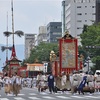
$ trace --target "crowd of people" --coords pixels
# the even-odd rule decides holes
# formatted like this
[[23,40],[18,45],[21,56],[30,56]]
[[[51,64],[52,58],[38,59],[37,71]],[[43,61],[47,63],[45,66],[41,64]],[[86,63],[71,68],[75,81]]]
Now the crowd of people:
[[17,75],[16,71],[10,78],[7,73],[5,74],[3,79],[2,80],[2,86],[4,86],[5,91],[6,95],[12,94],[13,95],[17,96],[18,94],[19,93],[20,93],[21,88],[21,84],[22,80],[21,82],[21,77],[17,76]]
[[71,92],[73,94],[77,93],[81,94],[80,93],[84,94],[86,92],[90,92],[91,95],[92,93],[96,92],[100,93],[100,74],[99,72],[94,75],[90,73],[85,73],[81,71],[74,71],[74,73],[66,74],[68,73],[63,72],[59,75],[55,76],[51,72],[47,74],[47,73],[40,72],[37,76],[32,78],[28,77],[27,78],[23,78],[17,75],[17,73],[14,73],[10,78],[6,72],[5,76],[2,78],[0,78],[0,88],[4,86],[6,95],[12,94],[13,95],[17,96],[21,89],[25,87],[32,88],[32,87],[36,87],[39,93],[40,92],[44,92],[48,89],[51,94],[56,92],[61,91],[61,93]]
[[56,77],[52,75],[52,73],[47,74],[49,75],[42,74],[40,73],[37,77],[37,83],[38,91],[40,92],[44,91],[48,88],[50,93],[56,93],[57,91],[61,91],[63,93],[67,91],[67,92],[69,91],[73,94],[77,93],[77,91],[80,95],[80,93],[84,94],[85,92],[89,92],[91,94],[95,92],[100,92],[100,73],[96,73],[96,75],[94,75],[91,73],[85,73],[82,71],[74,71],[74,73],[68,74],[67,74],[64,72],[61,73],[63,74],[56,76]]

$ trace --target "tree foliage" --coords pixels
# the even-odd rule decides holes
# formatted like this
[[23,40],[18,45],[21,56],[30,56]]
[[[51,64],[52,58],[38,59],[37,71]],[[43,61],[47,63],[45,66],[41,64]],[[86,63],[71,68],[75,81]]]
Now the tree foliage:
[[[82,30],[84,30],[82,34],[80,36],[82,40],[81,42],[82,44],[83,49],[86,51],[89,56],[93,55],[92,56],[92,59],[95,64],[96,62],[96,69],[98,69],[100,69],[100,67],[98,68],[98,64],[97,61],[100,61],[100,48],[97,48],[99,46],[100,47],[100,23],[97,23],[99,24],[95,24],[90,26],[85,26],[85,29]],[[87,50],[86,47],[86,46],[88,46]]]
[[81,42],[84,47],[88,45],[89,46],[90,45],[95,46],[100,45],[100,24],[96,25],[87,26],[87,31],[84,31],[81,35],[82,42],[81,40]]
[[37,61],[36,60],[38,60],[38,62],[43,63],[41,62],[45,61],[49,62],[49,59],[51,50],[53,50],[55,53],[56,55],[58,51],[58,44],[50,43],[40,43],[40,44],[31,50],[31,52],[30,56],[28,60],[29,63],[33,63]]

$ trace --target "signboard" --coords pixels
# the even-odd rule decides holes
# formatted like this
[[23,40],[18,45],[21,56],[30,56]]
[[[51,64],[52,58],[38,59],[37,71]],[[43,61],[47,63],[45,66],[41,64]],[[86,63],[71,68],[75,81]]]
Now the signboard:
[[39,71],[39,66],[35,66],[35,70],[33,71]]
[[60,44],[59,42],[60,46],[60,71],[65,71],[66,69],[67,72],[71,72],[73,70],[77,70],[78,66],[78,62],[77,64],[78,60],[78,56],[77,52],[78,54],[77,40],[78,39],[61,39],[59,40]]

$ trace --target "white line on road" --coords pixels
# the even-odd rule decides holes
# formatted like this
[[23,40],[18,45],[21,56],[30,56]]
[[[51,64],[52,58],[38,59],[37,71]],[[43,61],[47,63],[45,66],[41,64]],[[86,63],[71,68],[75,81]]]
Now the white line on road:
[[0,98],[0,100],[8,100],[10,99],[4,98]]
[[29,93],[29,95],[38,95],[34,93],[33,93]]
[[79,96],[72,96],[70,97],[79,98],[83,98],[85,97]]
[[20,100],[25,100],[25,99],[20,97],[16,97],[13,99]]
[[33,97],[27,97],[33,100],[37,100],[38,99],[39,100],[41,98]]
[[24,95],[26,94],[17,94],[20,96]]
[[40,92],[40,94],[44,95],[48,95],[48,94],[44,92]]
[[55,96],[62,99],[72,99],[70,97],[60,96]]
[[47,96],[46,96],[42,98],[49,99],[55,99],[55,98]]
[[83,97],[89,98],[100,99],[100,97],[98,96],[85,96]]

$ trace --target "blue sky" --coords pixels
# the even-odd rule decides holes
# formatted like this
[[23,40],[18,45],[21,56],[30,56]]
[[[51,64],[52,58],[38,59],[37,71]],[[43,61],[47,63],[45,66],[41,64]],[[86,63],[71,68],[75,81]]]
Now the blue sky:
[[[14,10],[14,31],[21,30],[25,33],[38,33],[39,26],[47,25],[49,22],[56,21],[54,22],[58,21],[61,21],[61,12],[62,8],[61,4],[62,0],[13,0]],[[11,0],[0,0],[0,44],[6,44],[6,37],[4,37],[3,32],[7,30],[7,11],[8,13],[8,31],[12,31],[12,25],[11,8]],[[15,37],[15,44],[24,44],[24,37],[20,38],[16,36]],[[10,36],[9,39],[9,44],[12,44],[12,36]]]

